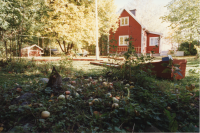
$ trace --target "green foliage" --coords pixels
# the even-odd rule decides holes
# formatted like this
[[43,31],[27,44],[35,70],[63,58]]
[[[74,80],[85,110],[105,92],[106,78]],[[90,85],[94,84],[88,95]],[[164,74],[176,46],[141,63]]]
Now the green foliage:
[[[103,85],[103,81],[99,81],[95,84],[92,84],[93,81],[98,80],[101,75],[103,79],[108,78],[101,72],[98,74],[94,72],[89,73],[83,72],[73,71],[70,60],[64,58],[63,60],[54,63],[34,62],[30,61],[23,62],[22,67],[30,66],[32,68],[24,69],[24,73],[6,73],[9,71],[0,71],[1,80],[0,93],[0,119],[0,123],[4,123],[4,128],[3,132],[7,132],[14,127],[15,131],[21,132],[19,131],[25,127],[32,132],[63,132],[67,131],[72,132],[132,132],[134,126],[134,132],[143,132],[146,127],[153,125],[163,132],[175,131],[180,132],[187,132],[198,131],[199,111],[196,107],[200,102],[197,100],[199,91],[191,92],[197,96],[189,96],[185,89],[180,90],[186,84],[179,84],[180,92],[179,99],[166,91],[172,89],[175,85],[171,82],[166,80],[160,85],[160,81],[148,76],[147,72],[133,67],[131,69],[131,80],[127,83],[121,83],[123,73],[114,69],[109,69],[109,71],[113,71],[114,76],[107,79],[114,84],[112,89]],[[72,85],[76,88],[69,87],[70,82],[63,82],[62,88],[58,94],[52,95],[51,88],[45,88],[45,84],[41,84],[39,81],[40,78],[49,77],[52,67],[54,65],[62,77],[70,77],[71,81],[75,81],[78,83]],[[15,105],[11,105],[12,101],[18,96],[23,94],[27,92],[36,94],[33,101],[29,104],[24,106]],[[67,90],[71,91],[72,99],[59,100],[56,98]],[[112,93],[112,97],[119,96],[119,108],[112,108],[113,99],[105,94]],[[42,119],[40,115],[43,110],[46,110],[50,112],[50,118]],[[22,92],[18,92],[13,89],[11,89],[16,87],[15,83],[18,83],[22,88]],[[100,102],[96,102],[89,106],[89,104],[94,98],[98,98]],[[80,97],[75,97],[74,92],[79,92]],[[95,115],[93,111],[98,111],[101,115]],[[112,78],[118,76],[118,79],[114,81]],[[91,76],[93,80],[85,80]],[[165,91],[161,91],[161,87],[165,87]],[[172,108],[168,110],[165,110],[168,106]],[[30,128],[27,123],[33,124]],[[133,77],[137,77],[135,81],[133,81]],[[195,106],[189,104],[194,102]],[[1,68],[5,69],[6,65]],[[130,70],[129,66],[126,70]],[[133,72],[137,69],[137,73]],[[125,84],[131,84],[129,86]]]
[[197,53],[197,51],[195,47],[193,46],[198,44],[198,42],[197,41],[193,41],[191,44],[188,42],[181,43],[179,48],[177,49],[180,51],[184,51],[184,55],[196,55]]
[[178,128],[178,124],[176,120],[175,121],[176,114],[174,113],[171,114],[168,110],[165,109],[165,112],[167,117],[169,121],[169,128],[171,132],[176,132]]
[[[199,9],[200,4],[200,0],[173,0],[166,6],[169,12],[168,13],[168,14],[162,17],[163,21],[166,21],[171,23],[170,26],[174,31],[176,38],[177,41],[180,40],[183,42],[185,41],[189,41],[191,42],[196,38],[198,38],[200,32]],[[180,34],[183,33],[185,34]],[[177,36],[178,35],[180,36]]]

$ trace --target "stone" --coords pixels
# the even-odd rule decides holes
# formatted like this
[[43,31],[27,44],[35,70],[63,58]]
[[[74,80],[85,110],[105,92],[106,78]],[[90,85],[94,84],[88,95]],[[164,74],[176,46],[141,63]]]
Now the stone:
[[30,104],[32,100],[36,100],[35,96],[37,95],[33,93],[26,93],[20,96],[21,97],[16,98],[11,101],[11,104],[19,104],[19,102],[22,102],[22,106],[25,105]]
[[46,87],[56,88],[60,88],[62,85],[62,78],[55,68],[54,66],[48,82]]

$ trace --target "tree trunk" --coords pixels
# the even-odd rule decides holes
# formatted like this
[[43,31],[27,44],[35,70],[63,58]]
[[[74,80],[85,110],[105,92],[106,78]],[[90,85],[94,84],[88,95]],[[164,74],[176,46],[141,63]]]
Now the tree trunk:
[[21,44],[19,45],[20,57],[21,59],[21,52],[22,40],[22,35],[21,37]]
[[11,40],[10,38],[10,59],[9,59],[11,62],[11,55],[12,47],[11,44],[12,46]]
[[64,49],[66,55],[66,43],[67,42],[63,41]]
[[67,52],[66,54],[69,54],[70,43],[68,43]]
[[[18,35],[18,39],[17,37],[18,45],[19,47],[20,45],[19,40],[19,33]],[[18,49],[18,58],[20,55],[20,50],[19,52],[20,47]]]
[[57,38],[57,41],[62,51],[65,52],[61,46],[60,42]]
[[6,53],[6,61],[8,61],[7,50],[7,44],[5,39],[4,41]]
[[[191,46],[192,42],[189,43],[189,52],[191,52]],[[192,40],[192,36],[190,36],[190,41]]]

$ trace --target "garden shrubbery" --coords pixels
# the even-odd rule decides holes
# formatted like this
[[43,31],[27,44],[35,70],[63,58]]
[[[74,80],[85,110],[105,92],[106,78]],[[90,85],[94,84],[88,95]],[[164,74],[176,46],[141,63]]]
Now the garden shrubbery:
[[177,49],[180,51],[184,51],[184,55],[196,55],[197,53],[197,51],[195,47],[193,46],[198,44],[198,41],[193,41],[191,44],[188,42],[181,43],[179,48]]

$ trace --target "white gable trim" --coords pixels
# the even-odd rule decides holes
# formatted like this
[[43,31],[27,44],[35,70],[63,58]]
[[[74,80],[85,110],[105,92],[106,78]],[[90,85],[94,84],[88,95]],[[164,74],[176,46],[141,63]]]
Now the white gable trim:
[[123,9],[119,12],[120,16],[124,10],[128,12],[130,16],[131,16],[141,25],[142,29],[146,27],[140,23],[137,19],[128,9],[125,8]]
[[31,48],[35,46],[42,50],[44,50],[42,48],[35,44],[30,47]]
[[30,49],[35,46],[42,50],[44,50],[42,48],[35,44],[34,45],[22,48],[23,49]]
[[143,31],[144,33],[143,28],[141,28],[141,52],[143,55],[143,48],[144,50],[143,41]]
[[154,32],[146,30],[147,33],[155,34],[159,35],[163,35],[163,34],[158,32]]

